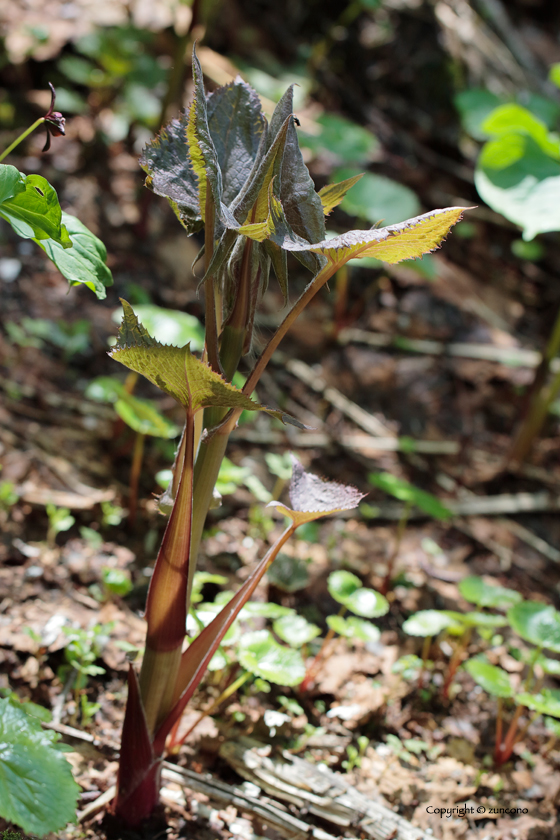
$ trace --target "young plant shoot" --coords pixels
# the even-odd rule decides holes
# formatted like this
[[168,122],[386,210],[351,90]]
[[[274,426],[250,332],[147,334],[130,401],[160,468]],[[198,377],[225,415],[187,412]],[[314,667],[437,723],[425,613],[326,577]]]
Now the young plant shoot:
[[[200,682],[220,642],[280,550],[299,525],[357,506],[362,496],[358,491],[310,475],[295,461],[290,489],[291,507],[271,501],[289,520],[286,528],[236,594],[183,652],[185,629],[201,536],[229,436],[242,411],[264,411],[283,422],[298,422],[251,399],[251,395],[275,349],[307,303],[348,260],[371,255],[391,263],[417,257],[438,247],[453,224],[460,220],[464,208],[454,207],[435,211],[386,228],[353,231],[326,240],[324,218],[343,198],[353,181],[330,185],[317,194],[299,149],[290,88],[278,104],[268,125],[255,92],[239,78],[206,97],[200,64],[193,51],[194,99],[186,115],[167,126],[145,151],[142,160],[150,189],[168,200],[189,235],[204,228],[205,347],[200,359],[188,348],[161,344],[139,323],[131,307],[123,301],[123,321],[112,358],[149,379],[183,407],[185,425],[169,490],[173,505],[151,581],[146,607],[147,635],[145,652],[139,677],[131,665],[114,812],[128,825],[137,825],[151,813],[158,800],[160,767],[168,738]],[[288,298],[287,252],[292,252],[313,276],[259,357],[240,391],[231,382],[243,356],[251,350],[255,309],[273,268],[286,302]]]

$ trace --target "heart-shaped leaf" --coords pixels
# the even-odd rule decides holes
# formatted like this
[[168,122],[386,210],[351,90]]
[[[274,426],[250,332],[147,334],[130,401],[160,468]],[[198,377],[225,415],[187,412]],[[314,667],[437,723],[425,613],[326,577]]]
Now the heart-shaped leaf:
[[239,663],[247,670],[253,674],[275,684],[289,686],[298,685],[303,679],[305,675],[305,666],[299,652],[291,648],[284,647],[275,641],[271,633],[267,629],[244,634],[241,639],[238,649]]
[[309,622],[303,617],[294,613],[294,614],[284,616],[276,620],[273,625],[274,631],[279,638],[286,642],[291,646],[297,648],[301,647],[320,635],[320,629],[316,625]]

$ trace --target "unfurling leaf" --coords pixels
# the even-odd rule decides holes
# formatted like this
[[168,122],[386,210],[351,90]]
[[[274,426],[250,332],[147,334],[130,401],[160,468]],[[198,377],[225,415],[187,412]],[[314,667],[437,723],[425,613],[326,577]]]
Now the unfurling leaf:
[[280,502],[273,501],[268,504],[275,507],[298,524],[306,522],[344,510],[348,510],[356,508],[365,495],[353,487],[322,479],[315,475],[306,472],[302,465],[292,456],[293,468],[290,491],[291,508]]
[[361,173],[338,183],[327,185],[320,190],[318,194],[321,200],[323,207],[324,215],[327,216],[344,198],[347,192],[364,176]]
[[109,355],[129,368],[141,374],[180,403],[190,412],[194,413],[206,407],[236,408],[246,410],[263,411],[285,422],[302,425],[279,410],[269,409],[252,400],[191,353],[188,345],[182,348],[159,344],[139,322],[130,304],[122,299],[123,319],[117,343]]

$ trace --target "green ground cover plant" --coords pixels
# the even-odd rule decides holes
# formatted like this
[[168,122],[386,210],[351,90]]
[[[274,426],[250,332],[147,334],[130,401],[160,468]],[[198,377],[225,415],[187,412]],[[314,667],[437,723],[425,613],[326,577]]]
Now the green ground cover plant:
[[[182,407],[184,427],[167,493],[170,515],[150,583],[146,607],[147,637],[140,673],[130,665],[114,813],[125,825],[136,826],[151,814],[159,799],[161,760],[173,745],[176,728],[187,705],[229,631],[282,548],[298,529],[320,518],[357,507],[363,496],[357,490],[311,475],[294,459],[288,504],[273,499],[268,505],[286,517],[286,526],[240,588],[184,648],[200,541],[229,438],[243,412],[264,412],[276,421],[300,424],[280,409],[266,407],[251,397],[278,344],[303,309],[332,276],[351,259],[371,257],[391,263],[414,258],[437,248],[465,209],[457,206],[435,211],[383,228],[352,231],[327,239],[324,219],[343,199],[357,178],[329,185],[317,193],[299,150],[291,87],[280,100],[268,124],[255,91],[239,79],[206,96],[199,61],[193,51],[194,100],[187,113],[167,126],[146,149],[141,160],[150,189],[168,199],[187,235],[204,230],[202,285],[205,299],[205,339],[200,358],[189,344],[178,346],[158,340],[140,321],[126,300],[118,339],[110,354],[113,359],[157,386]],[[32,176],[26,179],[12,167],[3,167],[4,195],[0,213],[20,232],[42,245],[64,272],[75,226],[57,211],[58,199]],[[254,313],[272,270],[288,301],[288,254],[294,255],[313,276],[253,365],[241,388],[232,383],[240,364],[253,348]],[[282,662],[302,656],[293,645],[316,631],[299,622],[299,637],[281,623],[275,625],[276,634],[288,642],[283,646],[265,630],[246,635],[237,652],[244,669],[266,682]],[[346,577],[343,605],[361,616],[382,615],[382,596]],[[27,205],[23,193],[41,206],[40,222],[23,229],[13,208]],[[88,266],[79,279],[103,297],[107,277]],[[44,207],[41,199],[48,193],[52,206]],[[304,668],[295,674],[303,681]]]
[[[459,589],[462,596],[478,608],[466,613],[448,610],[426,610],[415,613],[404,622],[403,629],[408,635],[424,637],[422,660],[415,656],[403,657],[394,671],[409,679],[417,679],[423,670],[434,665],[427,660],[433,639],[456,638],[456,643],[445,673],[442,694],[445,699],[449,699],[451,686],[459,668],[463,668],[485,692],[497,699],[494,764],[498,769],[510,758],[516,743],[523,738],[531,723],[541,715],[547,715],[552,719],[560,717],[560,691],[544,686],[544,674],[556,675],[560,673],[560,662],[546,655],[545,651],[560,653],[560,613],[551,606],[535,601],[527,601],[515,590],[489,584],[477,576],[469,576],[460,582]],[[511,652],[525,663],[525,672],[520,688],[514,686],[509,673],[503,668],[490,662],[485,651],[497,643],[502,643],[506,630],[512,634],[509,644]],[[468,649],[476,630],[483,651],[468,659]],[[534,647],[521,653],[516,646],[515,636]],[[504,711],[514,706],[514,710],[504,735]],[[520,731],[519,725],[521,717],[528,709],[534,713]],[[486,609],[497,609],[501,614],[480,611]],[[537,678],[535,671],[540,671],[541,676]],[[549,729],[554,732],[554,725],[549,725]]]

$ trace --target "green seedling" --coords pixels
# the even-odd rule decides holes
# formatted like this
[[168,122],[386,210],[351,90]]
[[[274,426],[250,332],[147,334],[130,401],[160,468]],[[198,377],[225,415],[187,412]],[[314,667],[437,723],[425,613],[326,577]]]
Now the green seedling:
[[112,624],[104,625],[97,624],[88,630],[62,627],[64,633],[68,636],[68,643],[64,650],[65,662],[58,670],[58,677],[64,685],[64,692],[73,691],[75,704],[75,710],[72,719],[74,723],[78,716],[78,710],[81,710],[81,718],[83,726],[88,723],[99,708],[98,704],[89,703],[85,691],[89,677],[105,674],[105,668],[94,664],[99,658],[112,628]]
[[49,502],[46,507],[49,524],[47,532],[47,544],[52,549],[55,545],[57,535],[70,529],[75,523],[75,519],[70,513],[69,508],[59,508]]
[[360,768],[362,761],[370,741],[366,736],[359,736],[357,739],[357,747],[351,744],[347,748],[347,754],[348,758],[342,762],[342,766],[349,774],[355,767]]
[[[140,674],[130,665],[114,814],[128,826],[137,826],[150,815],[158,802],[161,765],[169,738],[228,631],[278,554],[300,525],[356,507],[363,496],[355,490],[312,476],[294,461],[289,506],[278,501],[271,503],[288,523],[238,590],[183,651],[186,625],[201,538],[228,439],[243,412],[262,412],[282,422],[295,422],[282,411],[263,406],[251,397],[270,359],[291,325],[316,294],[350,259],[371,257],[392,263],[415,258],[438,247],[464,211],[460,207],[437,210],[382,229],[351,231],[327,240],[323,217],[342,201],[352,184],[330,184],[317,194],[301,155],[293,113],[292,88],[285,93],[267,124],[256,93],[239,79],[206,97],[199,60],[193,52],[194,99],[187,113],[164,128],[141,156],[149,188],[167,198],[188,235],[204,229],[202,280],[205,304],[205,340],[201,358],[193,354],[194,347],[163,344],[140,323],[129,304],[123,301],[123,319],[112,358],[152,382],[181,406],[184,428],[168,492],[171,511],[151,580],[146,607],[147,637]],[[79,250],[75,224],[62,214],[53,189],[37,176],[22,176],[14,167],[0,170],[0,214],[21,232],[20,215],[27,213],[27,236],[36,240],[65,271]],[[255,361],[241,389],[231,383],[244,357],[252,351],[255,308],[273,270],[287,302],[289,296],[287,254],[292,253],[311,273],[311,279]],[[246,634],[239,656],[266,682],[272,663],[289,662],[290,679],[303,677],[301,666],[294,666],[296,652],[267,636]],[[90,239],[94,261],[81,268],[79,279],[104,296],[108,279],[98,242]],[[90,653],[77,651],[69,666],[83,682],[96,667]],[[32,227],[26,201],[43,207],[49,225]],[[369,611],[381,596],[372,597],[357,583],[353,609],[367,603]]]
[[[403,625],[404,632],[410,635],[423,637],[422,661],[427,662],[433,637],[445,632],[446,635],[458,637],[446,671],[442,692],[443,698],[448,699],[453,679],[465,655],[475,629],[484,639],[493,636],[496,630],[507,625],[508,621],[504,616],[481,612],[477,610],[467,613],[445,610],[425,610],[417,613],[408,618]],[[462,580],[458,588],[465,599],[481,607],[491,607],[505,610],[520,600],[521,596],[515,591],[488,584],[475,575]]]
[[[300,688],[303,693],[308,690],[328,652],[331,641],[337,634],[350,639],[354,638],[367,642],[374,643],[378,641],[380,636],[378,628],[369,621],[365,621],[364,618],[371,619],[385,615],[389,609],[389,603],[383,595],[375,590],[362,587],[361,582],[358,577],[348,571],[340,570],[332,573],[328,579],[329,594],[342,606],[337,615],[326,617],[329,630],[319,651],[308,668]],[[347,611],[354,612],[354,616],[347,618],[343,617]]]
[[10,481],[0,481],[0,510],[7,511],[17,503],[19,499],[19,496],[15,489],[15,485]]
[[405,506],[397,527],[394,547],[388,561],[387,570],[381,589],[382,594],[386,594],[390,586],[393,575],[394,566],[400,549],[400,545],[406,529],[411,510],[416,507],[429,516],[442,521],[448,521],[453,514],[439,499],[431,494],[416,487],[408,482],[389,473],[369,473],[368,480],[371,484],[405,503]]

